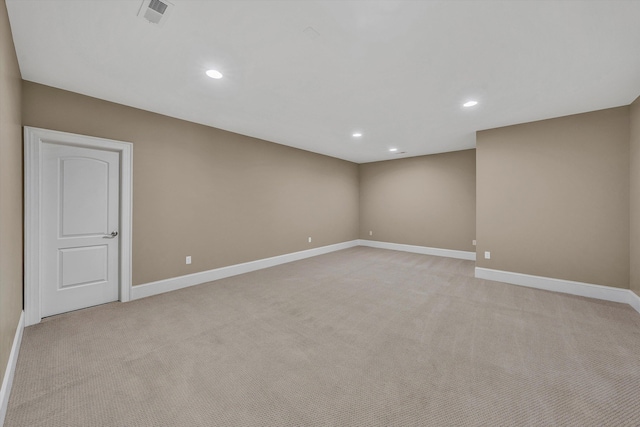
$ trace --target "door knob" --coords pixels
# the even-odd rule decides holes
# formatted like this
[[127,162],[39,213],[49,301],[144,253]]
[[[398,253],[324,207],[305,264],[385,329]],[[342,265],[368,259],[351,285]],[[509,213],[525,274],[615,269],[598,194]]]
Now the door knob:
[[118,232],[117,231],[113,231],[110,235],[104,235],[103,238],[110,239],[115,238],[118,234]]

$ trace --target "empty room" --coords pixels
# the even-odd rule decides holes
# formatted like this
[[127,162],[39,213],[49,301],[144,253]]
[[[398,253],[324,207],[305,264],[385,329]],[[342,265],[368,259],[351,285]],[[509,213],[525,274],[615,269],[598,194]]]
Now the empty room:
[[143,0],[0,0],[0,427],[127,426],[640,426],[640,4],[640,0],[517,1]]

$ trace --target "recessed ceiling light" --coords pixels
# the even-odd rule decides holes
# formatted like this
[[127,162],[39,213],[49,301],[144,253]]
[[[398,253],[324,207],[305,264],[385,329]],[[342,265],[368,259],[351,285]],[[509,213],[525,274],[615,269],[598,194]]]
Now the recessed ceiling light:
[[395,148],[390,148],[389,151],[391,152],[395,152],[399,149]]
[[478,104],[478,102],[473,100],[471,100],[463,104],[464,107],[470,107],[474,106]]
[[219,79],[223,77],[222,73],[216,70],[212,69],[206,71],[206,75],[210,77],[215,79]]
[[353,133],[352,136],[357,138],[362,136],[362,133],[356,132],[357,133]]

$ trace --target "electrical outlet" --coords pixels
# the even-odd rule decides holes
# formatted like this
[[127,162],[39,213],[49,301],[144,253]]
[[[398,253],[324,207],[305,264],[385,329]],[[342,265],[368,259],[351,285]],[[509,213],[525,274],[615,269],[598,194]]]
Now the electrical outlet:
[[370,237],[371,236],[373,235],[373,231],[370,230],[369,233]]
[[484,258],[487,259],[491,259],[491,255],[490,251],[485,251],[484,254]]
[[192,263],[192,257],[190,256],[186,256],[186,263],[187,265]]
[[311,243],[312,242],[312,238],[310,237],[308,237],[308,242]]
[[476,240],[472,240],[472,245],[475,246],[476,246]]

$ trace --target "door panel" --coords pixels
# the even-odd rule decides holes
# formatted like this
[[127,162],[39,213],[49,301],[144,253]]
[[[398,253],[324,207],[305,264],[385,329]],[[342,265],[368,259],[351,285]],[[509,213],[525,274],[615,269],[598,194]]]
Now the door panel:
[[[60,276],[58,282],[59,289],[77,286],[94,284],[108,280],[108,245],[59,249],[59,272]],[[78,266],[84,266],[84,268],[78,268]]]
[[42,316],[48,316],[117,300],[119,293],[119,237],[111,238],[110,233],[119,230],[120,155],[116,152],[59,144],[42,142],[42,237],[41,306]]
[[108,218],[109,186],[109,164],[103,161],[89,158],[60,158],[60,175],[59,179],[62,198],[60,218],[62,218],[61,237],[97,234],[106,234],[110,233]]

